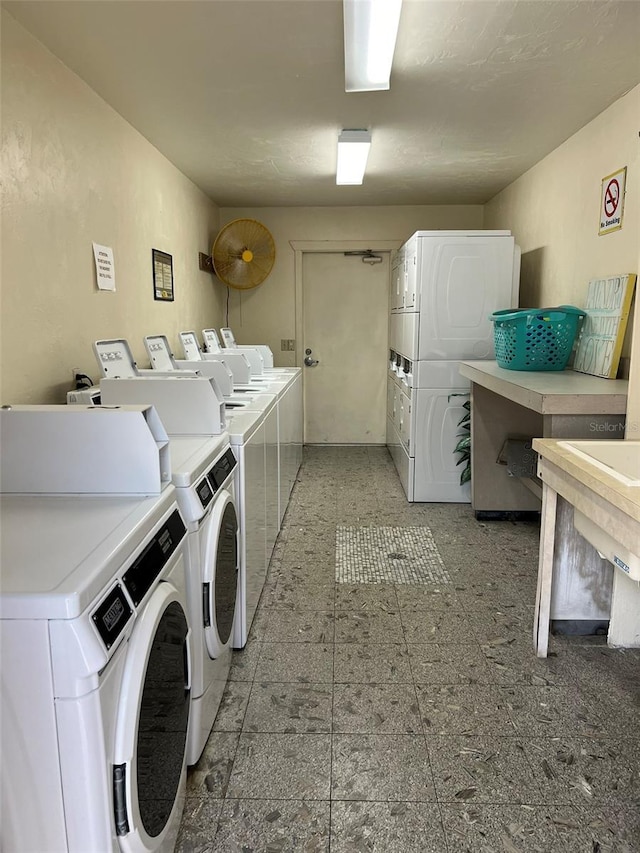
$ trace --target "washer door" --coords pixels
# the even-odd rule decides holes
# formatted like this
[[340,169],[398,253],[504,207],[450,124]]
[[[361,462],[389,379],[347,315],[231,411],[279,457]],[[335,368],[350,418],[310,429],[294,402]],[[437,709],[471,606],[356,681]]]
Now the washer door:
[[184,802],[186,742],[190,708],[190,681],[189,628],[181,595],[170,582],[160,582],[148,602],[139,614],[129,641],[117,714],[113,786],[115,826],[122,850],[132,853],[173,849]]
[[213,659],[218,658],[231,641],[238,586],[239,556],[238,538],[239,530],[237,516],[233,496],[223,488],[217,495],[202,538],[203,596],[203,620],[206,646],[209,656]]

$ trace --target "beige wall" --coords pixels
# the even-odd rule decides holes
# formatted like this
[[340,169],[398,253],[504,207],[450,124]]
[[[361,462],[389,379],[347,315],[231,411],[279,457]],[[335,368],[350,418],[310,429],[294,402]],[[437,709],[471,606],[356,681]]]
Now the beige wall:
[[[141,365],[147,363],[142,342],[144,334],[166,333],[175,347],[179,330],[217,325],[222,317],[223,287],[208,274],[198,271],[198,251],[208,252],[218,225],[218,208],[125,121],[6,13],[2,13],[2,128],[3,142],[2,279],[2,402],[64,402],[74,366],[83,369],[97,381],[99,374],[90,343],[97,338],[126,337]],[[173,255],[175,302],[163,304],[152,299],[151,248],[161,249]],[[99,292],[96,286],[91,242],[114,248],[117,293]]]
[[[514,233],[523,253],[521,281],[521,306],[536,307],[566,304],[584,305],[587,283],[592,278],[638,271],[640,222],[640,160],[638,138],[640,107],[640,86],[637,86],[569,139],[488,203],[485,207],[484,228],[509,228]],[[598,236],[601,180],[624,166],[628,167],[623,226],[620,231]],[[624,352],[628,356],[631,336],[629,331]]]
[[482,227],[482,206],[378,206],[374,207],[244,208],[221,208],[221,224],[240,218],[253,218],[263,223],[272,233],[276,246],[276,259],[273,270],[265,282],[253,290],[243,291],[230,290],[229,322],[239,343],[266,343],[272,348],[277,365],[287,366],[295,364],[295,352],[281,352],[281,339],[295,339],[295,282],[294,253],[290,241],[350,241],[359,248],[367,248],[370,242],[395,240],[399,245],[415,231],[421,229],[476,229]]

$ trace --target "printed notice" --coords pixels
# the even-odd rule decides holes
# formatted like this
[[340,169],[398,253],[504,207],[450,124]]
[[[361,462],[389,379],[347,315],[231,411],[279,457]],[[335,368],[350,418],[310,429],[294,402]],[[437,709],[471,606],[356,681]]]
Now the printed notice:
[[114,261],[113,250],[109,247],[103,246],[92,242],[96,271],[97,285],[100,290],[116,291]]
[[153,248],[152,253],[153,276],[154,282],[154,299],[162,301],[174,301],[174,293],[172,256],[165,252]]
[[603,235],[622,228],[627,166],[606,177],[602,181],[599,227],[599,235]]
[[590,281],[585,308],[586,314],[581,330],[576,354],[573,366],[574,370],[606,378],[616,378],[628,318],[636,279],[635,274],[627,274],[608,278]]

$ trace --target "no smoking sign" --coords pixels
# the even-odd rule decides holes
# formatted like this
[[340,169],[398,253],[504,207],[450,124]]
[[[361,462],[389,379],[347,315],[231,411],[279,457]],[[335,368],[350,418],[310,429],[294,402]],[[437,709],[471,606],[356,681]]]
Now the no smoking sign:
[[602,181],[599,235],[621,229],[622,225],[627,167],[625,167],[606,177]]

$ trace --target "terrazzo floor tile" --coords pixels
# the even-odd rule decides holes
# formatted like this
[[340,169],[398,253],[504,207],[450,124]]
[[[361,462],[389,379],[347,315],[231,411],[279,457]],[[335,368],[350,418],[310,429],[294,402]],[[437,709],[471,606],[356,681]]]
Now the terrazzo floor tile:
[[226,794],[228,784],[240,736],[239,732],[212,732],[201,756],[196,765],[188,769],[187,777],[187,796],[205,796],[222,799]]
[[427,737],[427,746],[435,784],[438,803],[510,803],[539,804],[545,802],[525,753],[528,743],[512,737]]
[[466,615],[468,623],[471,627],[472,633],[479,642],[483,643],[500,638],[521,642],[527,640],[532,636],[534,615],[532,608],[516,607],[501,610],[486,609],[481,611],[468,611]]
[[447,587],[413,585],[397,585],[396,590],[398,608],[403,611],[445,611],[454,610],[461,611],[462,607],[457,595]]
[[328,802],[265,799],[247,800],[230,799],[225,802],[220,819],[218,833],[216,837],[216,850],[220,853],[329,853],[330,809]]
[[441,810],[447,844],[447,853],[486,853],[490,851],[504,851],[510,853],[567,853],[566,845],[559,835],[553,822],[552,809],[544,806],[502,805],[478,805],[469,803],[457,805],[442,805]]
[[577,734],[585,736],[598,736],[606,733],[606,723],[597,709],[597,700],[588,696],[581,696],[576,687],[524,685],[500,688],[503,704],[508,708],[508,712],[517,733],[522,736],[537,737],[552,737]]
[[435,791],[425,741],[423,735],[350,735],[336,734],[333,738],[332,765],[332,800],[411,801],[435,801]]
[[460,612],[446,611],[420,612],[403,610],[400,614],[404,634],[404,638],[407,643],[457,643],[474,636],[465,614]]
[[331,853],[442,853],[446,849],[442,824],[438,807],[432,804],[409,802],[401,803],[349,802],[334,802],[332,806],[331,829]]
[[396,589],[393,585],[377,584],[354,584],[338,583],[336,587],[335,605],[336,610],[357,611],[398,611],[398,605]]
[[640,849],[640,810],[633,812],[629,809],[621,810],[601,809],[594,806],[585,807],[556,807],[550,811],[557,831],[564,844],[563,852],[572,853],[584,851],[596,853],[637,853]]
[[233,650],[228,678],[229,681],[253,681],[259,657],[261,652],[262,644],[259,640],[250,639],[242,650]]
[[223,731],[232,732],[241,730],[253,682],[246,682],[228,681],[224,691],[213,727],[213,731]]
[[255,681],[268,682],[333,682],[333,646],[319,643],[288,643],[266,642],[261,645],[261,653],[255,672]]
[[527,751],[527,756],[546,803],[567,803],[586,806],[590,804],[606,805],[613,808],[625,808],[640,816],[640,742],[636,739],[600,739],[568,737],[564,738],[541,738],[531,742]]
[[258,608],[251,623],[248,636],[248,641],[255,640],[261,641],[265,636],[268,629],[268,625],[270,616],[270,611],[266,608]]
[[481,649],[486,661],[488,682],[504,685],[529,684],[536,686],[552,686],[558,684],[572,683],[572,679],[567,677],[566,669],[561,661],[555,656],[549,656],[545,658],[537,658],[532,652],[531,642],[482,644]]
[[[527,603],[521,584],[509,583],[495,580],[495,573],[492,572],[492,579],[480,580],[476,573],[472,579],[464,578],[457,580],[453,585],[455,593],[465,611],[481,610],[512,606],[521,606]],[[530,603],[535,605],[535,597]]]
[[313,684],[269,683],[254,682],[243,725],[243,732],[261,732],[310,733],[331,732],[332,724],[332,707],[333,693],[331,685],[323,684]]
[[262,798],[320,800],[328,800],[330,795],[331,735],[320,734],[261,734],[243,733],[240,738],[226,798]]
[[566,645],[567,654],[566,659],[566,665],[573,673],[575,677],[585,681],[588,685],[592,684],[598,686],[602,679],[606,685],[616,681],[619,686],[628,689],[634,697],[640,699],[640,649],[613,649],[603,644],[589,645],[568,641]]
[[425,734],[432,735],[493,735],[503,737],[514,736],[516,733],[499,687],[473,684],[465,685],[440,685],[428,684],[416,686],[421,717]]
[[457,684],[486,684],[489,680],[489,672],[485,658],[478,644],[445,644],[427,643],[425,644],[411,644],[407,645],[413,679],[418,684],[452,685]]
[[333,732],[387,734],[405,734],[422,733],[422,728],[415,691],[413,685],[401,684],[354,685],[334,684]]
[[181,825],[174,853],[212,853],[222,848],[214,845],[216,837],[219,816],[223,807],[223,801],[205,797],[193,798],[187,797],[185,803]]
[[335,643],[404,643],[403,629],[399,614],[395,612],[361,610],[355,611],[344,610],[335,612]]
[[360,683],[411,683],[413,679],[407,646],[403,643],[384,644],[380,643],[346,643],[334,645],[334,663],[333,680],[337,683],[355,684]]
[[334,633],[334,616],[332,611],[302,611],[272,610],[268,626],[263,639],[268,642],[306,642],[325,643],[333,641]]
[[320,611],[333,609],[335,601],[334,583],[318,581],[314,578],[309,581],[301,582],[297,579],[288,580],[280,579],[274,592],[269,601],[269,606],[275,608],[284,608],[300,610],[309,610]]

